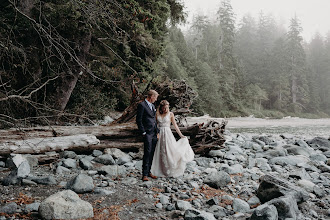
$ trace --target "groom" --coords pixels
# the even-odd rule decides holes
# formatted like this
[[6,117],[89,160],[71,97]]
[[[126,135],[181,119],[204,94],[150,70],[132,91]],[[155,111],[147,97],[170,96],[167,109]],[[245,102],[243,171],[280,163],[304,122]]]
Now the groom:
[[138,126],[139,131],[142,133],[144,142],[144,154],[143,159],[142,176],[143,174],[142,181],[149,181],[148,176],[154,179],[158,178],[151,174],[150,171],[152,163],[154,153],[157,141],[157,134],[159,133],[159,129],[157,127],[156,116],[156,112],[155,108],[153,104],[158,98],[158,93],[154,90],[149,90],[147,97],[143,102],[139,103],[137,110],[136,122]]

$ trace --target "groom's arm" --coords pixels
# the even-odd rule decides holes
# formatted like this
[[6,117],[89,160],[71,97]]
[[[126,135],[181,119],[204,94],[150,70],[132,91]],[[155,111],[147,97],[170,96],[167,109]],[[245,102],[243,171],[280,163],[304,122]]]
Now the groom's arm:
[[144,111],[144,108],[141,103],[138,105],[137,112],[136,121],[138,128],[142,135],[143,134],[145,133],[144,125],[143,127],[142,119]]

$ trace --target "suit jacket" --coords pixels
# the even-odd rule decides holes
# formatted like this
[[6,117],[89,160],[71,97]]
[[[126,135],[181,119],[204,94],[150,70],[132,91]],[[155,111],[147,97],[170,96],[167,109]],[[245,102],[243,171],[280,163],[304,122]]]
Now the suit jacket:
[[155,110],[151,110],[146,101],[144,100],[143,102],[139,103],[137,110],[136,122],[138,126],[139,131],[142,133],[146,132],[147,133],[154,131],[157,133],[159,132],[157,125],[156,118],[156,112]]

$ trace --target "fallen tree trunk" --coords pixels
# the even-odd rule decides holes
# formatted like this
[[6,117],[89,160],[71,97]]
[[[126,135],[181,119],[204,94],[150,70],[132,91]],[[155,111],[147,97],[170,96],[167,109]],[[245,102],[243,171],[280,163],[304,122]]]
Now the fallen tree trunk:
[[79,134],[81,135],[65,136],[61,137],[41,138],[25,139],[27,140],[10,141],[0,144],[0,155],[8,155],[13,153],[16,154],[36,154],[43,153],[51,151],[61,151],[70,149],[71,150],[75,150],[99,144],[100,142],[94,135],[84,134]]
[[[127,123],[123,124],[118,124],[110,126],[84,126],[64,127],[60,126],[49,128],[42,127],[34,128],[30,128],[19,130],[4,130],[0,131],[0,135],[1,139],[0,144],[0,156],[8,155],[12,153],[21,154],[40,154],[51,151],[59,152],[65,150],[70,150],[83,152],[97,149],[101,150],[107,148],[118,148],[124,151],[133,151],[137,152],[141,149],[143,149],[143,142],[142,137],[139,133],[136,125],[131,123]],[[194,150],[199,148],[204,142],[200,142],[201,136],[201,130],[205,129],[202,124],[195,124],[191,126],[179,128],[185,136],[190,136],[190,141]],[[177,136],[176,131],[172,129],[173,133]],[[48,160],[46,155],[44,160]]]

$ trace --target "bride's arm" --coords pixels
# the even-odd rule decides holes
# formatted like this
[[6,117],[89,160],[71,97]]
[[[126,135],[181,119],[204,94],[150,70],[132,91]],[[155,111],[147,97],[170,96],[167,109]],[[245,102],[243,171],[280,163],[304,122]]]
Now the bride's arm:
[[186,136],[182,135],[182,134],[175,120],[174,115],[171,111],[170,113],[170,117],[171,121],[174,126],[177,133],[178,133],[181,138],[183,138]]

